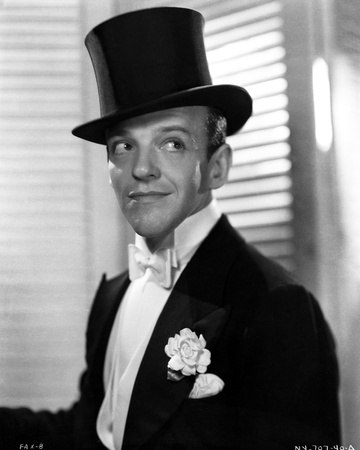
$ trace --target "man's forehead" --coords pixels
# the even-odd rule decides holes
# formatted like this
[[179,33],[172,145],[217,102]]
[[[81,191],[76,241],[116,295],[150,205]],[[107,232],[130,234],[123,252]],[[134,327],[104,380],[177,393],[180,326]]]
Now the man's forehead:
[[129,130],[133,128],[151,127],[160,131],[169,131],[172,129],[180,131],[193,128],[198,124],[203,124],[208,110],[206,106],[183,106],[185,107],[180,107],[161,110],[120,121],[107,130],[107,135],[112,134],[116,132]]

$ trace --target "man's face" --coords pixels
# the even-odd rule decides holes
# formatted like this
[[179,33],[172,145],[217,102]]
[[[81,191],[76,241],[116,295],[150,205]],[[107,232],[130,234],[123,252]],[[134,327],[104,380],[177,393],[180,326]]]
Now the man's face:
[[211,164],[207,158],[207,137],[205,126],[206,108],[201,106],[175,108],[148,114],[124,121],[111,128],[107,134],[110,180],[118,199],[121,209],[127,220],[137,233],[155,242],[159,242],[189,216],[204,208],[212,200],[210,176]]

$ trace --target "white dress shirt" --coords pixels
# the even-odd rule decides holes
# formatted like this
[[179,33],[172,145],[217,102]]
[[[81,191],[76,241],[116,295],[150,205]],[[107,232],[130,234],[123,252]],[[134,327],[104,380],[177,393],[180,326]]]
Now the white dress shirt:
[[[144,275],[131,282],[119,307],[111,333],[106,353],[104,369],[104,378],[105,396],[97,418],[97,432],[104,445],[111,450],[121,450],[127,415],[133,387],[139,367],[158,318],[170,295],[172,289],[166,289],[156,283],[151,275],[151,269],[147,269]],[[173,286],[197,249],[221,216],[215,198],[208,206],[197,213],[187,218],[175,231],[172,242],[176,257],[176,263],[172,270],[173,274]],[[134,243],[146,254],[150,254],[145,239],[136,234]]]

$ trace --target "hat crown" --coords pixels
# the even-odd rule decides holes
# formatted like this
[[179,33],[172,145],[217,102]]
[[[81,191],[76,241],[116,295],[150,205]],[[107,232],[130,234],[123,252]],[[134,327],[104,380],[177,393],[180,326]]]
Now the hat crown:
[[235,133],[245,124],[252,112],[252,100],[244,88],[234,85],[212,85],[205,49],[203,29],[205,23],[202,15],[193,9],[174,7],[160,7],[136,11],[114,17],[95,27],[87,36],[85,42],[92,60],[98,87],[101,117],[76,127],[72,131],[73,135],[100,144],[106,144],[106,130],[115,124],[130,118],[166,109],[198,105],[211,106],[219,110],[227,119],[227,135]]
[[184,8],[162,7],[131,12],[112,18],[94,28],[87,36],[85,42],[93,64],[99,93],[101,116],[111,114],[122,108],[132,107],[189,89],[212,84],[207,61],[203,37],[204,19],[199,12]]

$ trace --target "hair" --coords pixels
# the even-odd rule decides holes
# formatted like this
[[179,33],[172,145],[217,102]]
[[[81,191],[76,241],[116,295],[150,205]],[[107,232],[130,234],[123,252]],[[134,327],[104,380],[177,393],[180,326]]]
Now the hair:
[[225,117],[220,111],[215,108],[211,106],[207,106],[207,114],[205,118],[205,129],[207,133],[208,138],[208,142],[207,155],[209,160],[218,148],[226,142],[227,126],[227,122]]

